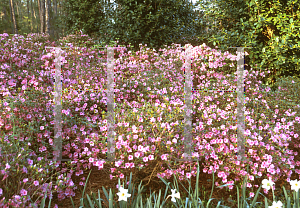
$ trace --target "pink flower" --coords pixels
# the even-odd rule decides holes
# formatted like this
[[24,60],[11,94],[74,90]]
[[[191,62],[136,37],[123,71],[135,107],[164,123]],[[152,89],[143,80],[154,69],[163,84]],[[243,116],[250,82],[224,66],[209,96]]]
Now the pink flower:
[[42,126],[41,125],[40,130],[43,130],[44,128],[44,126]]
[[154,160],[154,156],[152,155],[150,155],[148,156],[149,160]]
[[189,178],[191,178],[191,173],[186,173],[186,177]]
[[65,199],[65,195],[63,193],[59,193],[61,194],[58,194],[58,198],[61,199]]
[[27,159],[28,160],[28,164],[31,165],[33,165],[33,160]]
[[227,178],[226,177],[222,179],[222,182],[225,183],[227,182]]
[[144,147],[143,149],[143,146],[139,145],[138,148],[139,151],[143,151]]
[[148,160],[148,157],[144,157],[143,160],[145,162],[149,161]]
[[42,148],[42,151],[46,151],[47,149],[44,145]]
[[20,200],[21,197],[19,195],[15,195],[14,197],[16,200]]
[[133,160],[133,156],[131,155],[129,155],[128,158],[128,160]]
[[23,166],[23,173],[27,173],[28,172],[26,167]]
[[151,122],[155,122],[155,118],[153,116],[150,120]]
[[37,186],[39,185],[39,181],[34,181],[34,185]]
[[124,174],[122,172],[120,175],[120,178],[124,178]]
[[22,85],[27,84],[27,79],[24,79],[21,83]]
[[5,129],[8,130],[12,128],[11,124],[9,124],[5,126]]
[[16,85],[13,81],[15,80],[9,80],[8,84],[12,86],[16,86]]
[[140,153],[139,152],[135,152],[134,155],[134,156],[138,158],[140,155]]
[[161,157],[162,160],[167,160],[167,157],[164,153]]
[[28,180],[28,178],[26,178],[22,180],[24,181],[22,182],[26,183]]
[[223,171],[218,173],[218,177],[222,178],[221,177],[223,178],[225,175],[225,173]]
[[133,129],[133,133],[138,133],[137,128],[134,124],[132,128]]
[[27,195],[27,191],[24,189],[23,188],[20,192],[22,196],[23,196]]

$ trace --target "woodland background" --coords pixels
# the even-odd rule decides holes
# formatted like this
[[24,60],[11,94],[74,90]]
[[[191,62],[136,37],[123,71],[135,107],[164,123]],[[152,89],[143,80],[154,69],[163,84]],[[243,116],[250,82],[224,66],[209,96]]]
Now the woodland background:
[[[0,33],[16,34],[25,35],[31,33],[46,33],[53,42],[61,38],[81,31],[94,39],[98,44],[105,46],[116,40],[125,45],[132,44],[135,50],[139,50],[139,43],[147,44],[147,47],[158,49],[174,43],[198,45],[205,43],[211,47],[218,46],[218,49],[235,53],[236,49],[231,47],[253,47],[244,49],[250,54],[245,57],[246,69],[251,68],[264,71],[271,70],[270,76],[258,77],[264,84],[268,85],[274,90],[277,85],[277,81],[282,77],[292,76],[300,78],[299,63],[300,25],[299,19],[300,13],[298,0],[215,0],[214,4],[219,6],[208,8],[209,2],[198,1],[195,6],[188,0],[115,0],[118,9],[113,10],[113,5],[107,0],[0,0]],[[192,9],[198,5],[207,11],[204,12]]]

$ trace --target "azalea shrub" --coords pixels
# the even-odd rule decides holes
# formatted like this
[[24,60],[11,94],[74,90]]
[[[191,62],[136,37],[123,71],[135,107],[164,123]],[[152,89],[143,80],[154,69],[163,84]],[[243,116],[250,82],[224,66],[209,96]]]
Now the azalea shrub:
[[[96,165],[100,171],[107,162],[103,160],[107,151],[106,88],[107,77],[106,62],[106,52],[100,49],[74,45],[61,40],[59,47],[64,47],[62,53],[62,128],[63,158],[70,159],[70,162],[53,161],[54,115],[54,96],[55,50],[50,48],[44,49],[54,43],[33,41],[33,36],[10,36],[2,33],[0,44],[2,49],[0,81],[2,85],[0,109],[1,151],[1,173],[4,177],[0,183],[0,187],[9,184],[0,196],[4,196],[0,203],[18,203],[23,200],[39,202],[38,196],[47,193],[47,187],[58,193],[59,200],[73,195],[76,188],[71,178],[72,175],[80,176],[86,168]],[[198,89],[213,89],[227,88],[226,92],[212,92],[198,91],[192,92],[193,120],[193,156],[199,159],[204,166],[203,171],[211,174],[213,170],[224,184],[235,182],[226,180],[230,173],[236,174],[236,182],[246,175],[251,180],[265,173],[275,181],[283,175],[290,177],[293,171],[300,173],[295,167],[299,166],[300,162],[293,159],[296,154],[287,147],[298,144],[290,141],[298,138],[300,118],[297,108],[287,110],[279,107],[267,97],[262,95],[273,94],[268,87],[262,89],[256,76],[265,76],[263,72],[245,71],[245,152],[251,166],[250,172],[244,171],[246,163],[231,159],[237,154],[236,113],[236,92],[237,84],[236,74],[227,74],[220,69],[224,67],[236,68],[237,55],[212,49],[203,44],[192,48],[191,71],[194,86]],[[180,174],[179,180],[196,175],[196,165],[189,170],[187,163],[179,163],[174,160],[183,157],[184,143],[183,136],[184,122],[184,90],[185,76],[184,71],[185,51],[174,45],[158,52],[142,46],[139,52],[127,51],[125,47],[116,49],[114,70],[115,82],[115,106],[116,158],[121,161],[113,162],[110,177],[124,178],[129,170],[146,168],[154,160],[170,165],[174,171],[170,170],[165,166],[157,173],[157,177],[167,178],[176,173]],[[264,113],[258,113],[255,106],[265,107]],[[276,94],[278,100],[285,100],[284,94]],[[19,177],[17,183],[7,183],[13,178]],[[298,97],[289,97],[296,102]],[[295,86],[300,83],[292,81]],[[87,37],[82,39],[91,42]],[[15,189],[15,193],[7,192]]]

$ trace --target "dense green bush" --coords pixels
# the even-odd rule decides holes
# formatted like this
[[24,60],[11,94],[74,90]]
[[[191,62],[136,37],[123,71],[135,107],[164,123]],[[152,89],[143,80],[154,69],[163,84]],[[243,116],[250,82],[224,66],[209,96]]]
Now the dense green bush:
[[[272,72],[265,77],[257,77],[265,84],[270,86],[273,91],[275,87],[276,80],[284,76],[291,76],[300,77],[299,55],[300,53],[299,43],[300,37],[298,32],[300,21],[299,2],[290,0],[286,1],[281,0],[279,1],[275,0],[269,1],[265,0],[255,1],[246,1],[242,0],[236,1],[231,0],[229,1],[216,1],[217,6],[208,8],[206,3],[200,4],[200,8],[206,8],[208,21],[217,21],[217,25],[211,26],[215,32],[211,34],[204,34],[204,38],[215,45],[218,45],[221,50],[226,50],[230,47],[253,47],[245,49],[250,55],[244,61],[249,65],[246,69],[254,68],[252,69],[267,71],[268,69]],[[230,52],[235,52],[237,49],[230,49]],[[217,31],[221,32],[218,35]]]

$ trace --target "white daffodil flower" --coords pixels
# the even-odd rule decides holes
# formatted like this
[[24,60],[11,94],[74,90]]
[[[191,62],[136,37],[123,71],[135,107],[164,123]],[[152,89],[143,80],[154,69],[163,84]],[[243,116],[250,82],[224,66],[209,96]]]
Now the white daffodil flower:
[[277,201],[279,202],[273,202],[272,206],[269,206],[269,208],[282,208],[283,205],[281,201]]
[[122,201],[122,200],[127,202],[127,198],[131,196],[131,194],[128,194],[128,189],[123,189],[125,188],[121,187],[119,189],[120,193],[119,191],[117,194],[119,197],[118,201]]
[[171,201],[175,203],[176,201],[175,197],[179,199],[180,197],[180,193],[179,192],[175,193],[176,191],[176,189],[171,189],[172,195],[169,195],[168,197],[172,196],[171,197]]
[[296,191],[297,193],[300,187],[300,182],[299,184],[300,181],[294,180],[292,180],[290,181],[291,189]]
[[269,176],[269,180],[265,179],[262,180],[262,184],[263,184],[262,188],[269,190],[271,186],[272,188],[274,184],[274,181],[273,183],[271,179]]

